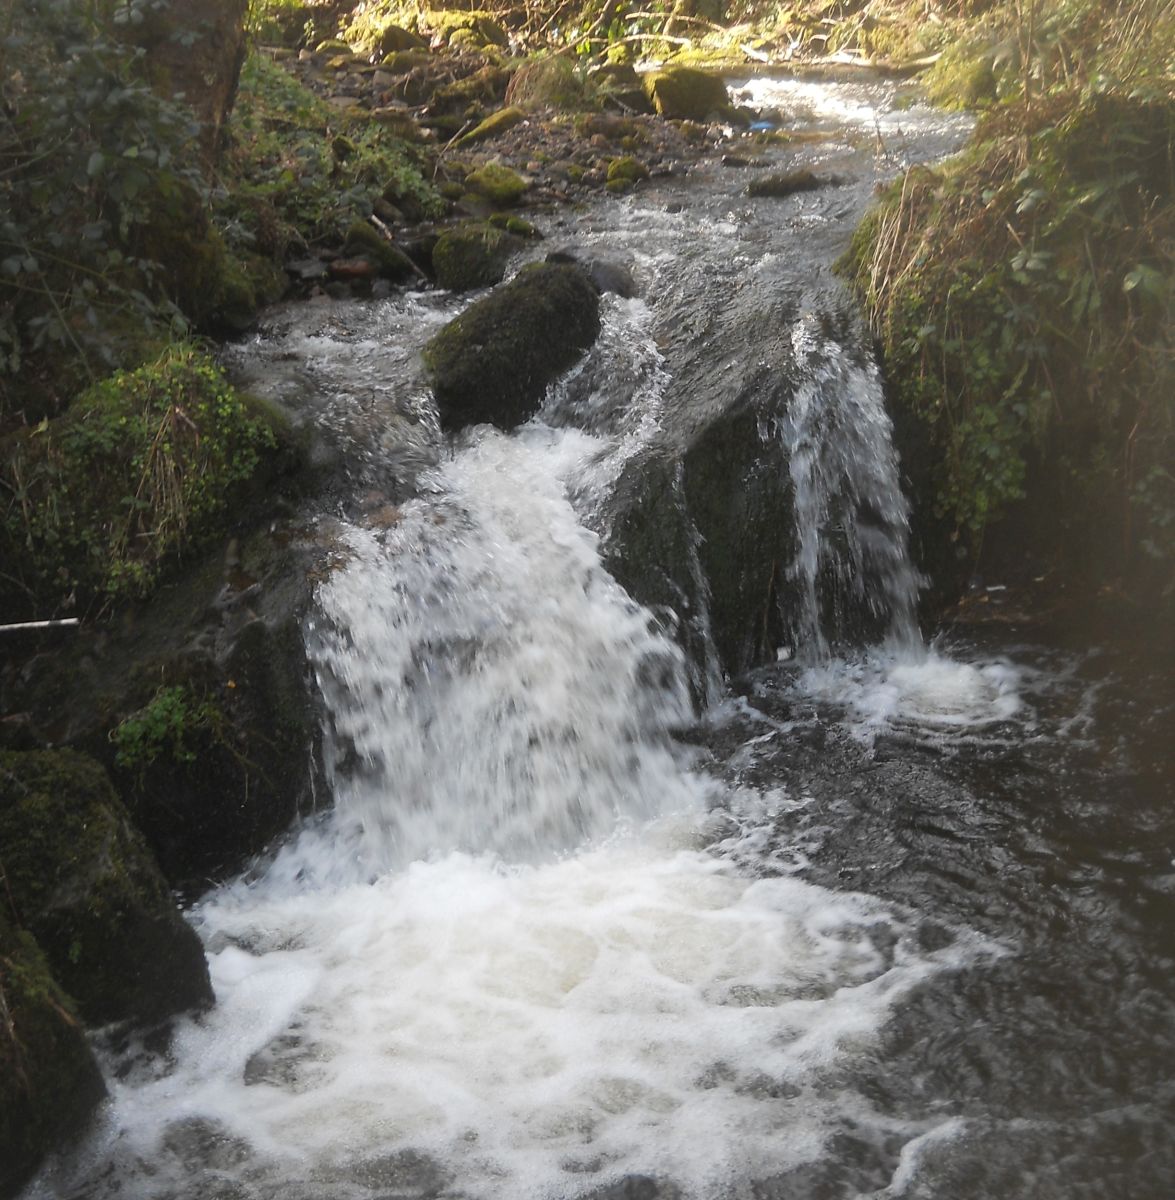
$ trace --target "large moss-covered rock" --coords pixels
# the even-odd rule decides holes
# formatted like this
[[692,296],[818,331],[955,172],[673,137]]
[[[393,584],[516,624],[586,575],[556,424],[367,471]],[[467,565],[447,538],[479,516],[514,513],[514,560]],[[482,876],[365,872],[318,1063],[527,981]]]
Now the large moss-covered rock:
[[645,90],[657,114],[669,118],[703,121],[713,113],[721,111],[730,104],[726,87],[721,78],[703,71],[683,66],[671,66],[659,71],[652,72],[644,77]]
[[499,163],[490,162],[467,174],[465,181],[465,187],[475,194],[484,198],[497,207],[511,207],[518,203],[527,187],[527,182],[517,172]]
[[116,1021],[147,1023],[211,1003],[213,997],[201,943],[179,913],[153,857],[116,796],[104,769],[94,760],[71,750],[0,754],[0,833],[8,895],[22,924],[34,934],[52,966],[54,976],[75,1000],[86,1021],[98,1024]]
[[0,1197],[13,1196],[47,1153],[77,1129],[106,1093],[102,1078],[68,997],[58,988],[32,935],[12,926],[6,902],[0,905]]
[[432,261],[438,285],[457,292],[493,285],[501,281],[511,254],[518,243],[509,233],[488,223],[473,223],[449,230],[442,234],[433,249]]
[[598,294],[584,273],[572,265],[542,264],[524,270],[517,278],[478,301],[440,331],[424,348],[424,361],[430,373],[443,424],[451,428],[486,421],[507,429],[527,419],[537,408],[548,385],[592,344],[600,329]]

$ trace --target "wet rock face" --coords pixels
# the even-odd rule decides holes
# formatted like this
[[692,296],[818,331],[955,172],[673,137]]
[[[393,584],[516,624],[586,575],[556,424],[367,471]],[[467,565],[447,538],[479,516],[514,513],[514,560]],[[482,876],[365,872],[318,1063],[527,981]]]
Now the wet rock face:
[[454,429],[486,421],[506,430],[526,420],[538,407],[548,385],[590,346],[600,331],[599,295],[585,273],[573,265],[544,264],[526,269],[510,282],[478,301],[440,331],[425,347],[424,360],[431,377],[443,427]]
[[299,623],[310,595],[309,562],[283,529],[254,533],[196,563],[142,609],[126,611],[112,627],[87,627],[0,671],[0,709],[18,715],[6,744],[21,750],[69,745],[102,762],[171,886],[191,896],[240,868],[312,805],[318,732],[312,685]]
[[7,903],[0,907],[0,1042],[0,1197],[14,1196],[35,1170],[46,1153],[79,1128],[106,1094],[101,1075],[68,997],[58,988],[32,935],[11,925]]
[[501,281],[511,254],[520,243],[508,233],[488,223],[472,223],[443,232],[432,251],[432,264],[439,286],[458,292],[492,285]]
[[184,922],[142,837],[132,825],[100,764],[77,752],[58,750],[0,754],[0,834],[8,892],[20,922],[38,939],[57,980],[76,1001],[82,1016],[93,1025],[117,1021],[150,1024],[177,1013],[211,1004],[213,997],[202,946],[193,930]]

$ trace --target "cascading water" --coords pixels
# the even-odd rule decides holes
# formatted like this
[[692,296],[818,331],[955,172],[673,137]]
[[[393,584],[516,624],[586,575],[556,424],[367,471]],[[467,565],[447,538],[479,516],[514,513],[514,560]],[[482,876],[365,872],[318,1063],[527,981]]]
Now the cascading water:
[[820,333],[813,318],[796,324],[791,343],[805,376],[790,404],[781,433],[787,445],[794,495],[797,553],[789,572],[798,585],[801,602],[792,620],[796,659],[807,665],[826,661],[831,655],[830,639],[842,643],[863,612],[895,651],[916,657],[923,649],[916,613],[919,578],[908,552],[909,508],[902,491],[879,375],[875,364],[854,362],[845,346]]
[[[528,427],[511,436],[478,429],[445,450],[423,408],[413,349],[446,313],[442,300],[351,306],[275,334],[255,352],[262,382],[295,360],[344,454],[394,423],[411,427],[413,498],[382,490],[405,466],[368,450],[351,478],[375,494],[361,518],[321,520],[330,563],[307,634],[324,697],[334,806],[307,823],[263,868],[211,893],[190,914],[206,942],[218,1005],[179,1026],[166,1056],[110,1053],[108,1110],[90,1138],[32,1185],[29,1200],[425,1200],[430,1197],[705,1200],[953,1196],[1008,1200],[1030,1179],[1042,1200],[1161,1195],[1169,1099],[1160,1074],[1175,1038],[1161,989],[1170,938],[1142,936],[1134,893],[1163,897],[1163,810],[1143,805],[1143,848],[1104,837],[1131,794],[1124,773],[1099,797],[1069,803],[1046,789],[1096,750],[1091,708],[1079,744],[1048,708],[1082,702],[1082,676],[1041,667],[1022,706],[1017,673],[998,662],[958,663],[923,650],[914,619],[915,579],[904,550],[905,514],[874,370],[805,321],[793,333],[801,377],[775,436],[789,444],[798,523],[793,579],[806,599],[794,624],[796,663],[763,669],[684,746],[673,736],[691,719],[682,655],[653,618],[612,580],[599,559],[600,500],[657,430],[667,375],[649,305],[608,298],[601,348]],[[699,217],[614,207],[602,237],[634,253],[647,293],[674,253],[689,254],[689,288],[746,274],[728,251],[741,226],[723,185]],[[933,773],[940,759],[1017,743],[1046,757],[987,796]],[[933,757],[888,762],[812,710],[847,711],[853,731],[920,730]],[[845,609],[863,601],[884,640],[875,651],[845,653]],[[1095,852],[1044,840],[1050,803],[1078,838],[1094,822]],[[828,211],[799,198],[791,221],[817,240]],[[780,236],[776,217],[746,221],[747,241]],[[1143,1165],[1128,1179],[1112,1165],[1135,1152]],[[1081,905],[1108,923],[1100,941]]]

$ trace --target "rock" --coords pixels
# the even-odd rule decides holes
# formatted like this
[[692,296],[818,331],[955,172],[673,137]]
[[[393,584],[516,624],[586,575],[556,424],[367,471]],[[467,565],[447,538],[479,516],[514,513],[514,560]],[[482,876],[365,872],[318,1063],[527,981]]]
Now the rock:
[[472,130],[459,139],[456,145],[461,146],[486,140],[504,132],[524,122],[527,118],[526,112],[521,107],[511,106],[499,110],[489,115]]
[[353,48],[346,42],[340,39],[328,39],[318,43],[314,49],[314,54],[335,56],[344,55],[351,57]]
[[605,103],[626,112],[653,113],[653,106],[645,90],[640,76],[630,63],[605,63],[592,70],[590,78],[599,98]]
[[424,348],[424,362],[431,376],[443,426],[454,429],[475,422],[489,422],[508,429],[527,419],[540,403],[548,385],[590,346],[599,332],[599,299],[585,273],[568,264],[540,264],[524,270],[514,280],[478,301],[440,331]]
[[374,279],[378,273],[378,267],[370,258],[365,257],[341,258],[331,261],[328,268],[329,276],[335,280],[347,282],[369,281]]
[[83,1018],[96,1025],[114,1021],[151,1024],[180,1012],[209,1005],[213,997],[202,945],[177,910],[166,883],[140,833],[133,827],[103,768],[90,757],[68,750],[0,754],[0,843],[4,848],[5,889],[23,925],[36,937],[58,981],[76,1001]]
[[516,245],[509,233],[490,224],[476,223],[461,226],[444,232],[439,238],[432,252],[432,264],[438,285],[456,293],[499,283],[504,276],[506,265]]
[[609,192],[617,193],[630,190],[636,183],[649,177],[648,167],[630,155],[610,160],[606,175],[606,185]]
[[574,247],[562,247],[548,254],[546,261],[553,263],[575,264],[584,271],[595,288],[601,294],[611,292],[626,298],[632,298],[638,294],[637,286],[628,266],[622,263],[588,254]]
[[425,48],[421,49],[402,50],[389,54],[382,59],[380,66],[385,70],[394,75],[404,75],[417,68],[426,67],[432,62],[432,54]]
[[497,163],[491,162],[469,173],[465,179],[465,187],[474,193],[484,197],[496,207],[512,207],[520,200],[528,185],[522,177],[509,168]]
[[395,137],[403,141],[420,142],[426,139],[426,134],[407,111],[392,105],[374,107],[368,114],[370,119],[377,121]]
[[399,52],[417,50],[427,51],[427,44],[423,39],[413,32],[401,26],[394,24],[389,24],[379,33],[376,49],[379,54],[384,57]]
[[532,109],[551,108],[562,111],[575,111],[586,106],[587,96],[582,79],[571,61],[564,55],[549,55],[524,62],[514,72],[507,87],[505,96],[507,103]]
[[773,172],[753,180],[746,188],[747,195],[754,197],[785,197],[795,193],[815,190],[828,185],[833,181],[819,177],[807,168],[788,172]]
[[494,213],[489,218],[490,224],[499,229],[518,237],[529,239],[541,239],[543,235],[537,227],[515,214],[501,213]]
[[671,66],[644,76],[645,91],[657,114],[664,117],[704,122],[712,113],[724,111],[730,104],[726,87],[721,78],[693,68]]
[[0,905],[0,1119],[0,1196],[14,1196],[49,1151],[77,1131],[106,1094],[101,1075],[69,999],[56,984],[32,935],[11,925],[7,901]]
[[359,254],[373,262],[382,276],[393,280],[402,280],[415,274],[415,267],[406,254],[365,221],[355,221],[348,228],[344,243],[344,250],[352,254]]

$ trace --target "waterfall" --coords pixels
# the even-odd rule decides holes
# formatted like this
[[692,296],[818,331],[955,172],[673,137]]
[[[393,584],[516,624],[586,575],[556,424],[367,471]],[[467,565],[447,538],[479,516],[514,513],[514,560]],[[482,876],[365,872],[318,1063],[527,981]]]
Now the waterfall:
[[791,336],[796,359],[805,374],[779,430],[787,445],[793,486],[797,552],[789,570],[799,600],[790,620],[797,660],[808,665],[829,659],[836,645],[852,642],[862,632],[880,632],[893,651],[916,656],[923,649],[915,612],[920,579],[908,554],[909,508],[902,490],[879,373],[871,359],[860,363],[843,345],[820,332],[814,319],[798,321]]

